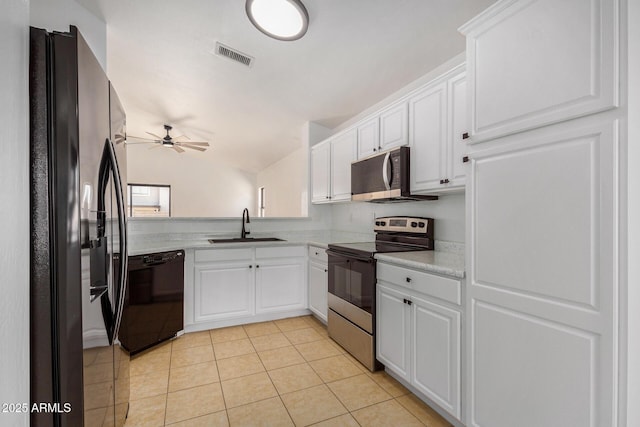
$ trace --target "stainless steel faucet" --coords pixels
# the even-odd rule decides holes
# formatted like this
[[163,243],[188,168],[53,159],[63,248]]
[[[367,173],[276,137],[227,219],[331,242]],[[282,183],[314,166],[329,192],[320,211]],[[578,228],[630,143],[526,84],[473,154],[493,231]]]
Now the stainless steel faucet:
[[245,224],[249,224],[250,222],[249,212],[247,208],[246,207],[243,211],[242,218],[242,224],[241,237],[242,239],[246,238],[247,235],[250,234],[250,231],[246,231]]

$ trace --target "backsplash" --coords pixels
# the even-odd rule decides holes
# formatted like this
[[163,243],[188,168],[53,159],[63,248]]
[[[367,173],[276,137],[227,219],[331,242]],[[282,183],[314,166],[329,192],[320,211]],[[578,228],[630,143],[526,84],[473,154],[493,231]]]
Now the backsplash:
[[428,217],[435,219],[435,225],[434,236],[436,241],[465,242],[465,194],[452,194],[454,195],[441,196],[437,201],[429,201],[394,203],[383,204],[363,202],[355,202],[332,205],[332,229],[338,231],[347,231],[365,233],[372,231],[374,217],[391,216],[405,216]]
[[[317,206],[311,206],[311,218],[251,218],[251,236],[280,236],[291,234],[298,236],[309,235],[314,236],[326,233],[337,236],[341,233],[349,233],[358,236],[360,241],[374,238],[373,221],[375,217],[403,215],[407,216],[430,217],[435,219],[435,241],[446,243],[465,242],[465,201],[464,194],[441,196],[437,201],[414,202],[383,204],[360,202]],[[218,236],[239,235],[241,228],[241,217],[236,218],[131,218],[128,223],[128,233],[134,239],[139,238],[182,239],[185,235],[214,235]],[[448,252],[456,252],[455,248],[443,249]]]

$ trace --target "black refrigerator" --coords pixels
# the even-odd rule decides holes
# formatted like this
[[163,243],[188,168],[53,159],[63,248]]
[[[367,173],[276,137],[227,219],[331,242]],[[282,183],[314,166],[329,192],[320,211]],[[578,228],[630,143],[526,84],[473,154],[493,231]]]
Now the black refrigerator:
[[31,426],[124,426],[129,404],[129,355],[119,346],[118,335],[127,278],[126,188],[126,158],[125,154],[126,120],[123,108],[105,73],[78,29],[72,26],[69,32],[50,32],[34,28],[30,28],[30,130],[31,196],[30,363],[30,404],[42,409],[31,413]]

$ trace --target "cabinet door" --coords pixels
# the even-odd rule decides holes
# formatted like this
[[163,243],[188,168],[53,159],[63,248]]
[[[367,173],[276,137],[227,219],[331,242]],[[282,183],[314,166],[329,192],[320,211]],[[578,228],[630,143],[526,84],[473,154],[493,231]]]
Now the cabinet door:
[[256,313],[263,313],[280,311],[292,309],[302,309],[306,307],[306,299],[305,266],[306,262],[303,258],[286,261],[280,261],[258,262],[256,265]]
[[379,147],[379,117],[375,117],[375,118],[365,122],[362,124],[357,126],[357,139],[358,149],[357,158],[360,159],[367,157],[378,151]]
[[618,213],[617,190],[618,122],[590,117],[507,137],[501,147],[476,153],[472,157],[469,202],[469,268],[467,342],[469,352],[469,417],[476,425],[532,427],[546,425],[579,426],[616,426],[617,352],[619,281],[616,271],[617,259]]
[[460,343],[461,336],[459,312],[421,299],[413,297],[411,306],[412,326],[412,369],[411,382],[416,388],[457,418],[460,418],[460,372],[461,366]]
[[618,105],[618,68],[617,63],[619,36],[618,0],[529,0],[523,1],[499,2],[460,29],[467,37],[466,59],[469,72],[472,134],[474,142],[493,138],[607,109]]
[[328,273],[327,264],[322,264],[314,262],[309,262],[309,281],[308,285],[309,305],[310,310],[325,322],[327,321],[327,312],[328,306],[327,302],[328,282]]
[[312,202],[317,203],[324,203],[329,201],[330,171],[330,143],[323,143],[312,147],[311,152]]
[[440,181],[446,178],[446,139],[447,135],[446,100],[447,83],[443,82],[427,88],[409,99],[409,121],[410,125],[409,136],[411,151],[410,161],[411,165],[411,180],[410,185],[411,191],[438,189],[445,187]]
[[385,150],[408,144],[408,131],[407,108],[407,103],[405,101],[382,112],[380,116],[380,133],[379,150]]
[[462,161],[467,151],[466,139],[463,139],[463,133],[469,133],[467,115],[467,85],[466,74],[462,72],[448,81],[448,138],[447,157],[448,161],[447,170],[447,177],[450,181],[449,186],[461,186],[465,185],[465,180],[467,165]]
[[407,297],[400,292],[378,283],[376,299],[376,358],[403,379],[410,381],[410,312],[409,307],[406,303]]
[[357,131],[354,129],[341,134],[331,141],[331,201],[351,200],[351,163],[356,160],[357,138]]
[[252,315],[254,314],[254,275],[250,259],[244,263],[215,264],[195,265],[195,321],[221,320]]

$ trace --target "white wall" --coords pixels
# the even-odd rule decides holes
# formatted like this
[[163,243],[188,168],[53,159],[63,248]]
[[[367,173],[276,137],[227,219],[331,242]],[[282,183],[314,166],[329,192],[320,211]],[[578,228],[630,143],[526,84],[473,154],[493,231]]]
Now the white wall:
[[256,197],[256,175],[229,166],[220,162],[206,160],[204,156],[208,153],[192,152],[179,153],[162,147],[149,150],[150,144],[127,145],[127,178],[129,183],[142,184],[156,184],[171,185],[171,217],[239,217],[245,207],[249,208],[251,215],[255,217]]
[[108,69],[106,57],[107,47],[106,33],[107,33],[106,23],[94,15],[74,0],[30,0],[30,25],[35,27],[42,28],[52,31],[69,31],[69,26],[74,25],[78,28],[90,47],[104,70]]
[[385,216],[411,216],[435,218],[434,236],[436,240],[459,242],[465,242],[465,199],[464,194],[442,196],[438,201],[428,201],[382,204],[363,202],[339,204],[332,205],[332,225],[334,230],[368,233],[372,232],[374,218]]
[[306,152],[301,147],[280,160],[269,166],[257,174],[257,188],[264,187],[266,204],[265,207],[265,217],[296,217],[303,216],[304,205],[308,202],[307,183],[307,173],[308,175]]
[[[0,205],[0,223],[2,227],[2,238],[0,242],[0,287],[2,291],[0,302],[0,403],[29,403],[29,397],[29,228],[29,151],[28,128],[28,46],[29,2],[24,0],[4,0],[0,17],[0,55],[2,62],[0,69],[0,90],[3,100],[0,104],[0,141],[3,147],[0,153],[0,179],[2,183],[2,201]],[[22,413],[0,413],[0,425],[29,426],[29,415]]]

